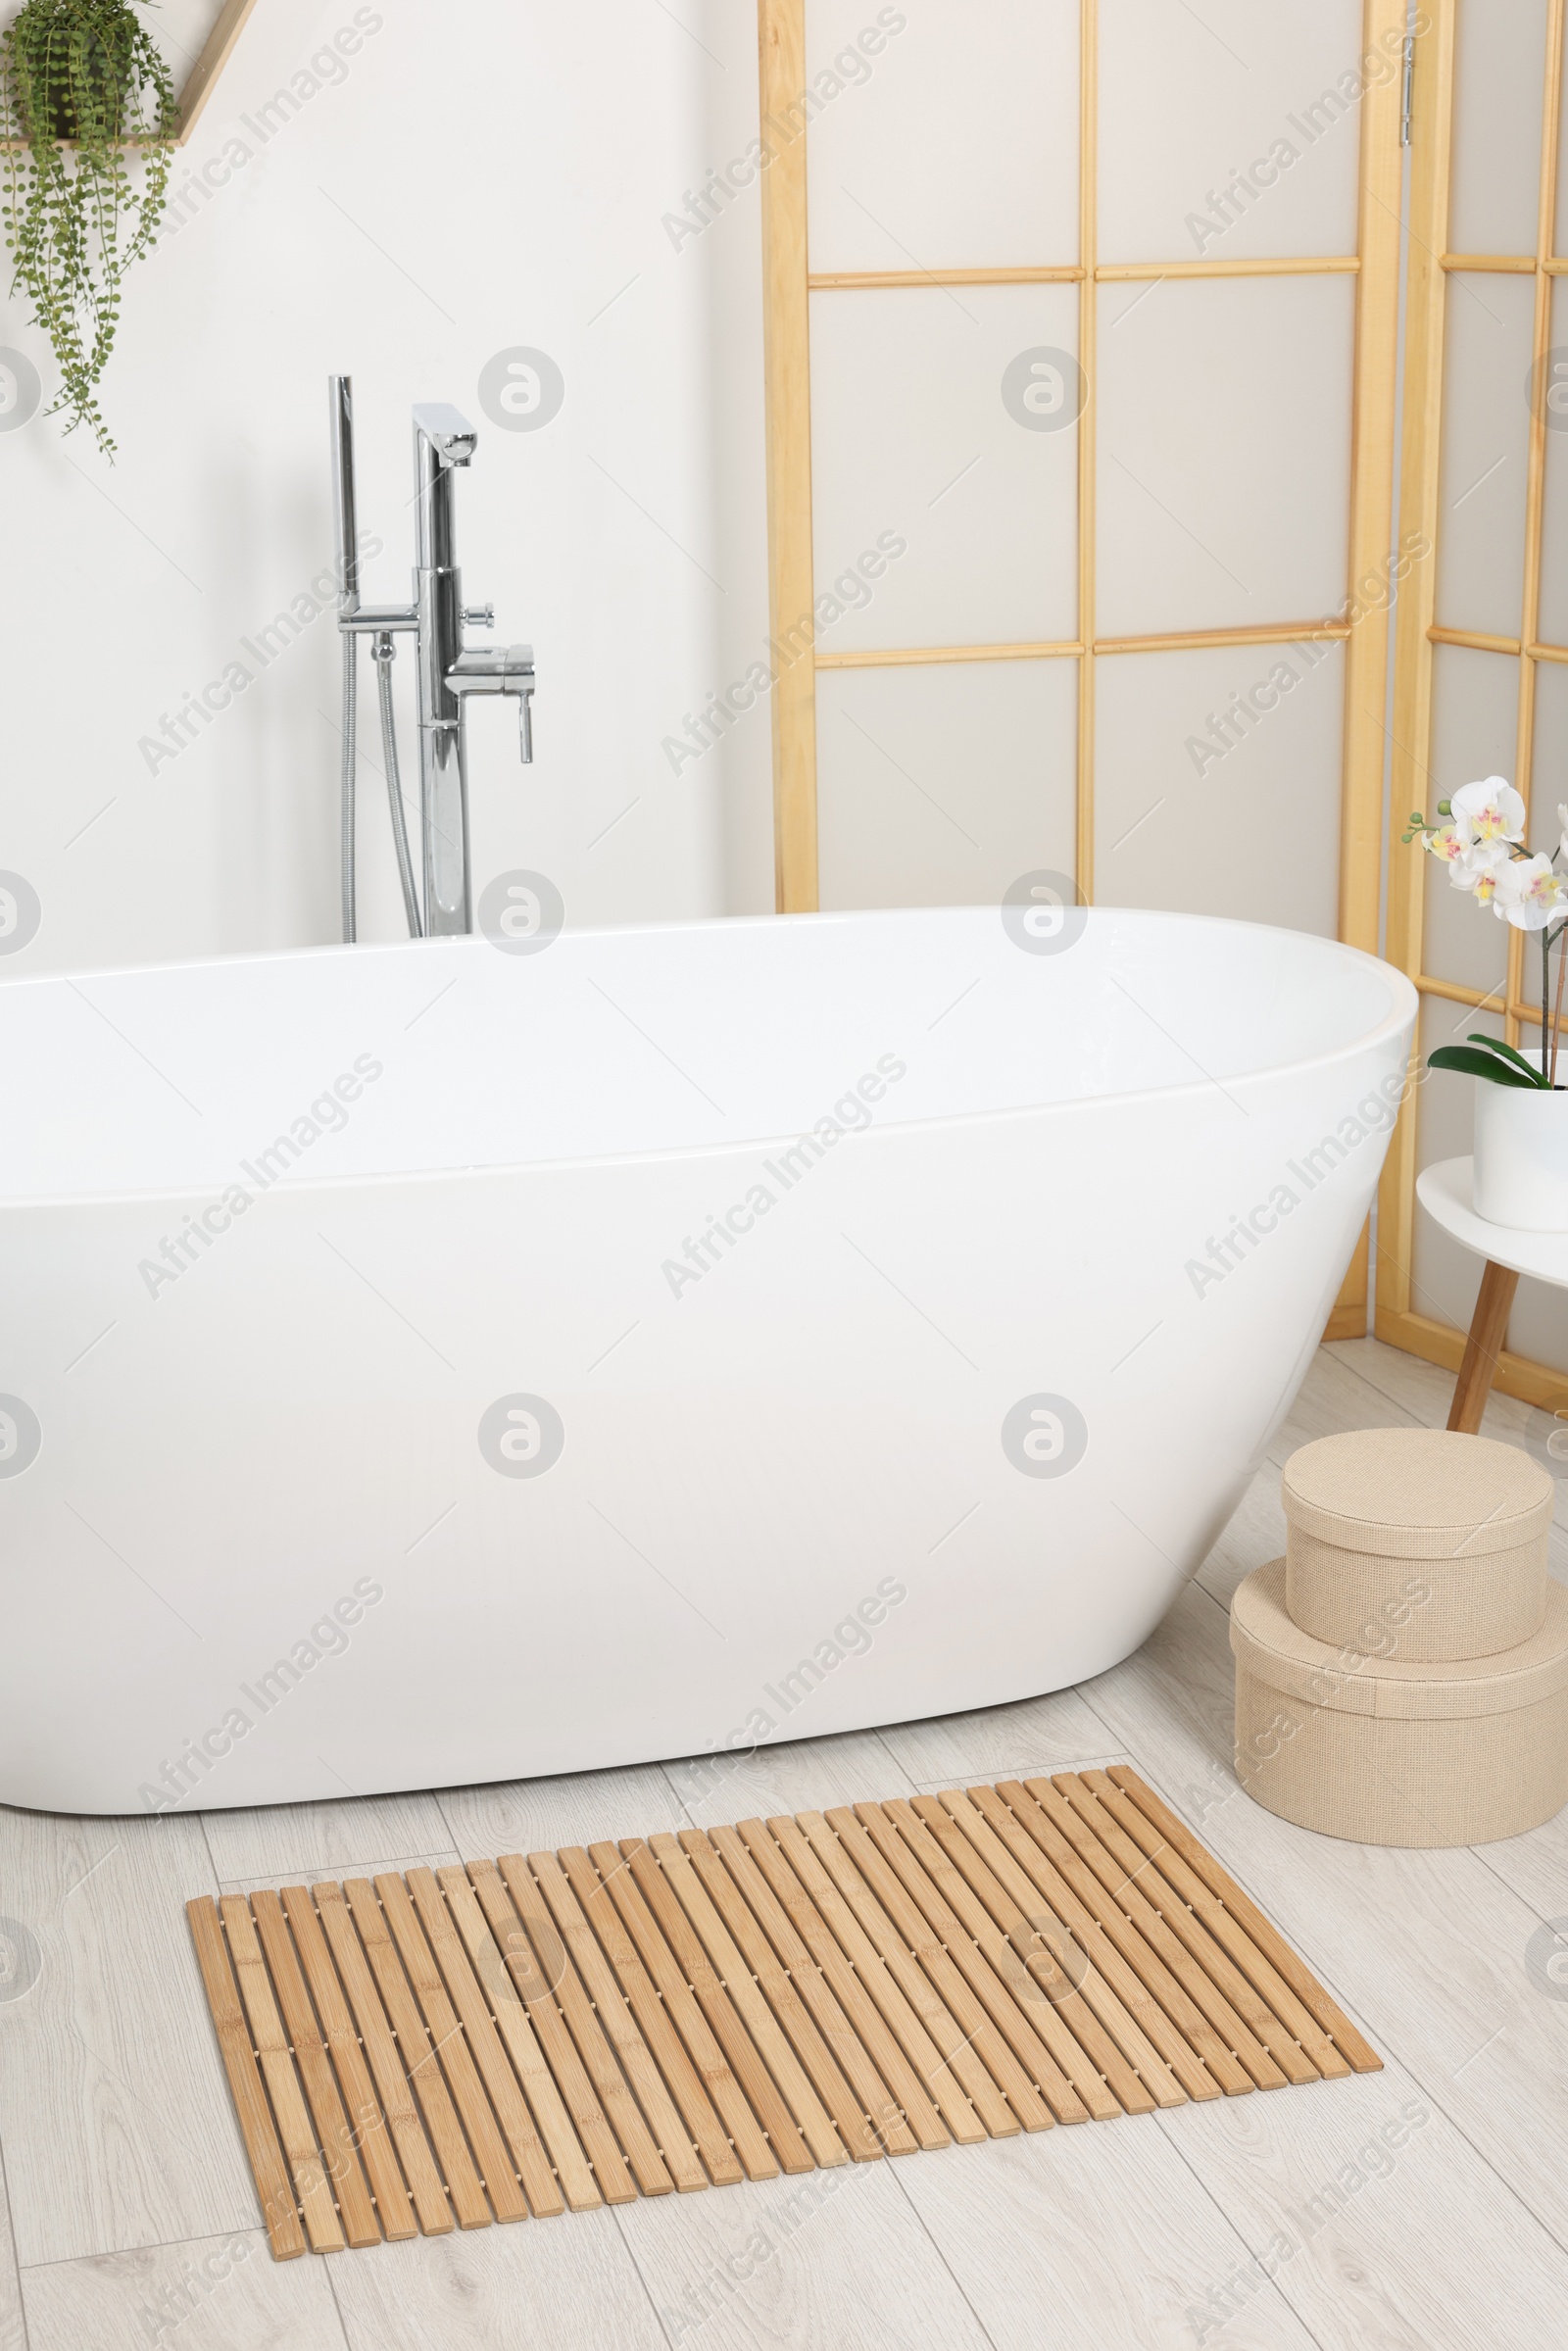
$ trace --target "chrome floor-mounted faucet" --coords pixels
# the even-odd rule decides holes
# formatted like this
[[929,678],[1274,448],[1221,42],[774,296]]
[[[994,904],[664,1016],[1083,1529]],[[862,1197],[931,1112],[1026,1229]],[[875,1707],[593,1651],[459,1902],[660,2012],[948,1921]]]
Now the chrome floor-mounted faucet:
[[[458,410],[445,404],[418,405],[413,410],[416,526],[415,601],[410,607],[368,607],[360,599],[351,378],[329,377],[334,503],[340,572],[339,620],[344,661],[344,754],[342,789],[343,936],[355,939],[355,792],[358,639],[368,635],[378,672],[379,702],[392,823],[410,935],[456,936],[472,931],[465,710],[470,695],[513,696],[518,701],[521,759],[532,761],[531,700],[535,684],[533,650],[526,644],[485,648],[465,646],[464,625],[494,626],[494,607],[464,608],[456,555],[455,472],[470,464],[478,436]],[[419,752],[420,875],[416,884],[398,769],[390,666],[400,632],[416,638]]]

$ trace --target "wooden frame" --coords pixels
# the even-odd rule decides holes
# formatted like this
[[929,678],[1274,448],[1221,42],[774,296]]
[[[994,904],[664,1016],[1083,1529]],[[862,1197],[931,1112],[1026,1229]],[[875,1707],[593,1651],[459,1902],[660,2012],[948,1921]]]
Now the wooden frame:
[[[257,4],[257,0],[225,0],[178,98],[179,126],[173,141],[174,147],[186,146],[246,24]],[[21,142],[4,141],[0,145],[15,147]]]
[[[1393,457],[1396,412],[1399,219],[1402,188],[1401,93],[1396,76],[1363,93],[1359,173],[1356,353],[1352,406],[1349,579],[1352,601],[1359,582],[1383,575],[1389,563],[1394,521]],[[1378,953],[1389,646],[1386,602],[1373,597],[1352,627],[1346,667],[1340,848],[1340,937],[1370,954]],[[1362,1336],[1366,1332],[1370,1280],[1368,1232],[1364,1229],[1324,1336],[1331,1339]],[[1394,55],[1406,25],[1403,0],[1366,0],[1362,54]]]
[[[1354,610],[1355,584],[1387,566],[1392,532],[1401,163],[1398,78],[1368,88],[1362,99],[1357,253],[1337,256],[1101,264],[1098,255],[1099,0],[1080,0],[1079,255],[1076,264],[929,270],[809,271],[805,132],[778,149],[762,179],[770,607],[775,648],[789,646],[773,694],[776,907],[786,913],[818,906],[814,677],[819,670],[1052,659],[1077,661],[1076,853],[1078,889],[1086,902],[1094,898],[1096,665],[1101,659],[1129,653],[1269,644],[1304,637],[1346,641],[1339,935],[1371,953],[1378,947],[1388,641],[1386,611],[1377,601],[1353,623],[1318,617],[1299,623],[1103,639],[1096,631],[1096,357],[1100,285],[1145,281],[1348,274],[1357,278],[1347,610]],[[809,300],[847,290],[1076,283],[1080,364],[1091,390],[1078,425],[1077,629],[1073,640],[796,654],[785,633],[812,607]],[[764,143],[806,88],[806,0],[759,0]],[[1364,1235],[1327,1332],[1331,1338],[1365,1331],[1369,1272]],[[1403,0],[1365,0],[1364,48],[1394,55],[1404,32]]]
[[[777,149],[772,143],[806,82],[805,0],[759,0],[762,136],[772,162],[762,173],[764,368],[770,617],[777,676],[771,696],[776,902],[779,912],[814,910],[818,904],[816,798],[815,658],[812,648],[813,569],[808,238],[807,145],[804,128]],[[808,642],[798,644],[803,618]]]
[[[1530,275],[1534,280],[1533,364],[1538,371],[1550,342],[1551,279],[1568,271],[1568,259],[1553,254],[1566,0],[1548,0],[1536,253],[1532,255],[1458,255],[1448,250],[1457,0],[1425,0],[1428,27],[1417,39],[1415,56],[1400,528],[1439,543],[1446,279],[1461,272]],[[1427,808],[1432,795],[1433,648],[1447,644],[1519,663],[1515,779],[1528,807],[1531,793],[1537,670],[1542,661],[1568,662],[1568,649],[1538,642],[1545,453],[1544,411],[1538,399],[1532,410],[1526,492],[1525,575],[1518,638],[1448,629],[1438,621],[1436,560],[1419,564],[1401,590],[1397,614],[1386,954],[1427,997],[1500,1012],[1510,1044],[1542,1016],[1523,997],[1523,934],[1510,931],[1505,982],[1490,994],[1443,979],[1423,968],[1426,861],[1400,842],[1409,809]],[[1466,1350],[1466,1334],[1422,1309],[1412,1278],[1418,1112],[1412,1094],[1393,1138],[1380,1191],[1377,1336],[1446,1369],[1459,1370]],[[1547,1411],[1568,1406],[1568,1376],[1503,1349],[1496,1356],[1494,1386]]]
[[1095,878],[1095,808],[1096,672],[1098,367],[1099,10],[1100,0],[1080,0],[1079,233],[1081,277],[1078,310],[1079,364],[1086,387],[1085,405],[1077,422],[1077,634],[1084,647],[1078,665],[1075,828],[1075,877],[1081,899],[1092,904]]

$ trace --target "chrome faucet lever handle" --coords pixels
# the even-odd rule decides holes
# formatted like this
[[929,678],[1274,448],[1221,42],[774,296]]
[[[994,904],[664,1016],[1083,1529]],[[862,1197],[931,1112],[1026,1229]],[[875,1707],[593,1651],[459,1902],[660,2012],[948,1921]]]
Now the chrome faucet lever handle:
[[460,698],[470,695],[513,696],[519,703],[519,747],[522,763],[532,763],[531,698],[536,684],[532,645],[519,643],[503,647],[464,648],[445,675],[447,688]]
[[495,624],[495,611],[493,603],[488,603],[478,606],[465,608],[462,614],[463,621],[466,624],[486,628],[493,628]]

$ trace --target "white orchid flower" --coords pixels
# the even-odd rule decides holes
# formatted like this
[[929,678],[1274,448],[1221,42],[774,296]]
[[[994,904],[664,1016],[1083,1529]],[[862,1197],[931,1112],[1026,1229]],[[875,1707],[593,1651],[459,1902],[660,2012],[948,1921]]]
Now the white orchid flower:
[[[1457,825],[1450,824],[1426,831],[1422,837],[1422,844],[1426,851],[1443,862],[1453,864],[1463,857],[1472,846],[1467,827],[1462,831]],[[1568,813],[1563,820],[1568,826]]]
[[1473,894],[1481,905],[1492,905],[1496,894],[1499,878],[1512,861],[1507,844],[1496,839],[1472,844],[1459,851],[1450,862],[1450,887]]
[[1545,927],[1559,909],[1565,895],[1565,881],[1553,871],[1550,858],[1542,854],[1525,859],[1510,860],[1495,871],[1491,897],[1494,912],[1513,926],[1532,933]]
[[1455,829],[1478,841],[1522,841],[1527,813],[1522,797],[1500,775],[1466,784],[1452,795],[1451,806]]

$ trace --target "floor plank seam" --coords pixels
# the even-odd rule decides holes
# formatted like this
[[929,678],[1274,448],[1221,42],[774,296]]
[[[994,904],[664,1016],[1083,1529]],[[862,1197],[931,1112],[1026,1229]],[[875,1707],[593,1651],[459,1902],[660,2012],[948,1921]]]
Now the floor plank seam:
[[[1221,2224],[1230,2233],[1241,2250],[1243,2258],[1238,2268],[1261,2268],[1261,2256],[1251,2248],[1237,2222],[1221,2203],[1211,2186],[1181,2146],[1175,2133],[1165,2131],[1162,2135],[1218,2216]],[[1283,2306],[1297,2322],[1318,2351],[1324,2351],[1322,2338],[1311,2327],[1305,2315],[1290,2294],[1277,2269],[1274,2273],[1263,2273],[1265,2280],[1274,2290]]]
[[5,2243],[0,2249],[0,2258],[9,2258],[16,2290],[16,2308],[22,2331],[23,2351],[30,2351],[30,2338],[22,2280],[23,2267],[16,2243],[8,2168],[3,2139],[0,2139],[0,2212],[5,2218]]
[[1531,2224],[1540,2229],[1558,2252],[1568,2258],[1568,2240],[1560,2237],[1519,2188],[1500,2172],[1495,2162],[1477,2141],[1460,2119],[1428,2084],[1420,2071],[1391,2047],[1390,2053],[1395,2063],[1433,2105]]

